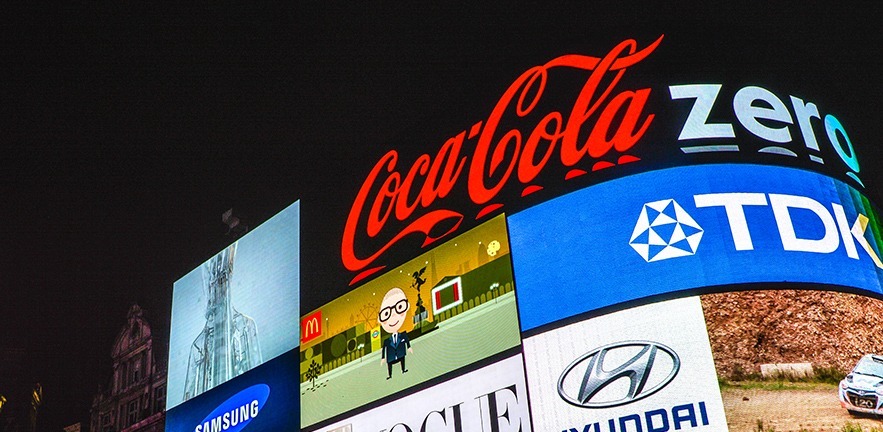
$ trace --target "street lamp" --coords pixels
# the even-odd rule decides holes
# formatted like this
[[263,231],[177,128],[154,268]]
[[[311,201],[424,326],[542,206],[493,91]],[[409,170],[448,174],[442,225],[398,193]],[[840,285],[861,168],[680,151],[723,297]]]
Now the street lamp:
[[[491,284],[488,289],[492,296],[493,295],[494,295],[497,288],[499,288],[500,284],[498,282],[494,282],[496,283]],[[494,303],[496,304],[497,302],[497,296],[494,296]]]

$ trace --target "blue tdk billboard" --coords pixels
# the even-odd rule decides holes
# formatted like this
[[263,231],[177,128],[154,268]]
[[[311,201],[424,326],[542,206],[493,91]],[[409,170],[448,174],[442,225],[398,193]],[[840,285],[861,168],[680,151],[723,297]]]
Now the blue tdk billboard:
[[589,187],[511,216],[509,223],[522,329],[528,331],[575,315],[640,298],[698,288],[747,283],[808,283],[838,285],[880,294],[882,277],[880,220],[876,211],[862,194],[839,180],[799,169],[743,164],[723,164],[681,167],[640,174]]
[[296,202],[241,238],[174,283],[168,375],[166,431],[233,432],[247,426],[253,431],[291,429],[299,425],[297,380],[299,327],[299,242],[299,203]]

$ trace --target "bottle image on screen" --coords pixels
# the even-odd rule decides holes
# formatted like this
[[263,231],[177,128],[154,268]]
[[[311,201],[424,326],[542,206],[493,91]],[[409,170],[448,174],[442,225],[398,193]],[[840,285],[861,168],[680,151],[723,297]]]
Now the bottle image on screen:
[[205,326],[192,344],[189,357],[183,400],[187,400],[196,396],[241,374],[262,363],[261,352],[259,347],[257,329],[253,319],[237,311],[231,301],[231,283],[236,247],[236,242],[204,264],[202,270],[204,292],[206,299]]

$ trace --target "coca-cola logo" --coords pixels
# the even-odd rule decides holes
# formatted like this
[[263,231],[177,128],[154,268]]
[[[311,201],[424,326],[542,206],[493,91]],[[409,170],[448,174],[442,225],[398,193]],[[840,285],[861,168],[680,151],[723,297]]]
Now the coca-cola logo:
[[[560,56],[524,72],[504,92],[486,119],[448,139],[434,155],[422,154],[408,167],[399,165],[399,152],[392,150],[383,155],[370,171],[360,188],[350,210],[343,233],[341,255],[344,267],[356,273],[351,285],[385,268],[374,262],[406,236],[423,236],[422,246],[426,247],[455,232],[467,216],[480,219],[500,210],[504,204],[497,199],[504,188],[520,186],[522,197],[543,189],[533,181],[548,166],[559,163],[567,170],[565,180],[594,171],[641,159],[626,153],[638,143],[653,121],[654,114],[644,112],[651,88],[619,89],[618,85],[626,71],[648,57],[662,41],[661,37],[641,50],[635,40],[625,40],[601,57],[574,54]],[[554,69],[566,69],[587,72],[586,79],[569,110],[539,112],[538,107]],[[445,208],[437,201],[448,196],[455,187],[463,185],[474,209]],[[359,254],[361,244],[379,239],[382,245],[367,253]],[[503,123],[517,125],[504,131]],[[529,117],[537,122],[515,121]]]

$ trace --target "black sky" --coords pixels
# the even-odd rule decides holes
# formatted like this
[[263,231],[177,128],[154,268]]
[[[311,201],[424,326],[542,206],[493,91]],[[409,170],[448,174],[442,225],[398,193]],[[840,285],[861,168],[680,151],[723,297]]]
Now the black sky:
[[[724,82],[738,87],[753,80],[769,85],[781,96],[806,93],[845,124],[860,156],[867,195],[881,203],[879,104],[883,95],[879,6],[857,11],[830,3],[789,7],[756,4],[754,9],[716,6],[590,5],[552,10],[542,4],[474,10],[450,6],[413,11],[396,4],[284,5],[178,10],[127,1],[110,6],[93,4],[12,10],[0,5],[0,230],[0,393],[12,393],[40,381],[46,390],[45,425],[49,431],[87,418],[92,395],[110,379],[110,347],[130,305],[141,304],[160,339],[167,339],[172,283],[228,243],[219,215],[231,206],[249,224],[256,225],[297,199],[302,199],[302,308],[308,311],[344,293],[351,275],[340,263],[340,235],[347,212],[366,173],[385,152],[396,147],[409,156],[435,152],[446,139],[485,117],[508,84],[527,68],[568,52],[600,55],[621,40],[634,37],[643,45],[667,34],[652,68],[633,79],[657,87],[684,82]],[[386,263],[393,266],[409,257],[393,254]]]

